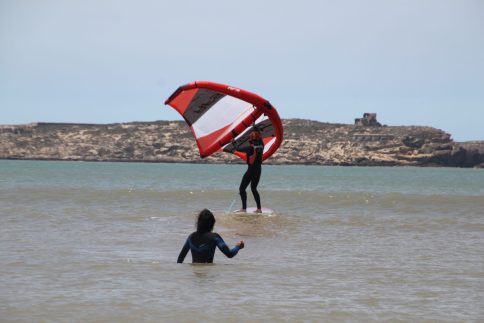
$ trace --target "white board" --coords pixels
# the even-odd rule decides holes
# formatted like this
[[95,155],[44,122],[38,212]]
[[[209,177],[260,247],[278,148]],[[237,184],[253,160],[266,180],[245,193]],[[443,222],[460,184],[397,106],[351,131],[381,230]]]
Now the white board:
[[254,212],[258,209],[255,207],[250,207],[246,209],[246,212],[241,212],[237,211],[233,212],[238,214],[259,215],[270,215],[274,214],[274,211],[272,209],[264,207],[262,207],[262,213],[260,213]]

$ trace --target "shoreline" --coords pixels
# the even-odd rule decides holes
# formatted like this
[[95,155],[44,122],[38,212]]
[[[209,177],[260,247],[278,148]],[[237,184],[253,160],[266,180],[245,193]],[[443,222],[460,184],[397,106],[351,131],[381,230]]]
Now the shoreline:
[[[246,165],[245,162],[223,162],[219,161],[209,162],[203,161],[199,162],[193,161],[158,161],[136,160],[99,160],[77,159],[32,158],[0,158],[0,161],[28,161],[51,162],[71,162],[94,163],[128,163],[151,164],[173,164],[196,165],[238,165],[242,166]],[[446,168],[453,169],[457,168],[464,169],[484,169],[484,166],[480,167],[470,167],[448,166],[435,164],[415,165],[384,165],[380,164],[366,165],[336,164],[294,163],[289,163],[285,164],[281,163],[276,163],[264,162],[263,165],[268,166],[301,166],[324,167],[338,167],[349,168],[353,167],[360,168],[376,168],[380,167],[385,168],[439,168],[437,169]]]

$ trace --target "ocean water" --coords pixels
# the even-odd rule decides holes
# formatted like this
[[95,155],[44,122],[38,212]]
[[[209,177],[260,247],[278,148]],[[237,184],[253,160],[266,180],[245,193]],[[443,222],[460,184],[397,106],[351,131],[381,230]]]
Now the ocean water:
[[[0,322],[227,322],[306,321],[329,322],[402,321],[475,322],[484,320],[484,170],[440,168],[369,168],[302,166],[264,166],[259,188],[264,206],[275,209],[274,216],[242,216],[230,212],[240,207],[237,190],[245,165],[214,165],[11,161],[0,161]],[[214,265],[192,265],[190,254],[183,264],[176,264],[176,258],[188,234],[193,231],[196,213],[205,207],[214,211],[217,221],[215,228],[230,246],[243,239],[247,247],[231,260],[217,250]],[[248,190],[249,206],[255,204]]]

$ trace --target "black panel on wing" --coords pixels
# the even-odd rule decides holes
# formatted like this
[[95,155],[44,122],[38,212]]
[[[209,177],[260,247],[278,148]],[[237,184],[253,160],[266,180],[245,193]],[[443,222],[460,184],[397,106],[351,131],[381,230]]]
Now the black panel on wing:
[[197,121],[200,117],[225,96],[224,94],[207,89],[199,89],[191,101],[189,105],[184,114],[184,116],[190,126]]

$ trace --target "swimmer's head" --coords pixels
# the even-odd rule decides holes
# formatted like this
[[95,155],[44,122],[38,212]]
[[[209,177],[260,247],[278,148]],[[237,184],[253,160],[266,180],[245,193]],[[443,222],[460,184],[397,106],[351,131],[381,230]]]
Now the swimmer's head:
[[196,227],[197,227],[197,233],[201,233],[210,232],[212,231],[215,223],[216,222],[214,216],[211,211],[207,209],[203,209],[198,215]]

